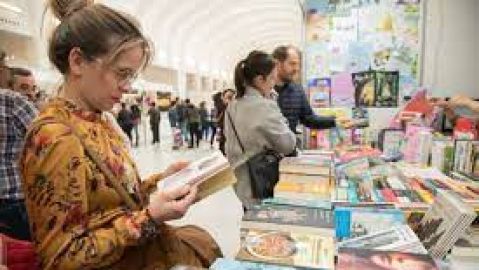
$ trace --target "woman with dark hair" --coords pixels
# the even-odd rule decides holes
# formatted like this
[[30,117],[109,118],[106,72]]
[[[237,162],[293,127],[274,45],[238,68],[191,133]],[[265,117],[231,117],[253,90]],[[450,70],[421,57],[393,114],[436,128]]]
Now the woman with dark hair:
[[[235,84],[237,92],[236,99],[229,104],[225,114],[224,133],[226,137],[226,151],[228,159],[234,168],[237,179],[235,191],[245,206],[254,200],[251,185],[251,180],[246,161],[251,157],[268,148],[282,154],[289,154],[294,151],[296,143],[295,136],[288,126],[276,102],[270,99],[271,93],[276,80],[276,70],[275,63],[271,56],[261,51],[252,51],[247,58],[237,64],[235,72]],[[237,132],[236,136],[233,125]]]
[[50,101],[30,126],[20,161],[25,199],[34,244],[42,269],[169,269],[178,264],[208,267],[221,253],[217,245],[208,233],[194,226],[175,228],[165,223],[182,217],[196,199],[197,188],[187,185],[168,190],[156,190],[157,182],[185,167],[187,163],[179,162],[143,181],[139,177],[137,168],[118,134],[102,116],[102,112],[111,110],[131,88],[133,80],[149,61],[151,53],[151,45],[144,36],[135,20],[102,4],[94,4],[89,0],[48,0],[49,5],[60,22],[49,42],[49,59],[63,75],[63,83],[59,96]]

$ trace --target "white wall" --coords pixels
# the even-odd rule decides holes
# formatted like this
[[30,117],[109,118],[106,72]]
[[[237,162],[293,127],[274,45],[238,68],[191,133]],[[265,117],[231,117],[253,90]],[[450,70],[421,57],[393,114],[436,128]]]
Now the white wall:
[[431,88],[436,96],[449,96],[457,94],[463,94],[475,97],[479,97],[479,1],[475,0],[427,0],[427,6],[425,48],[424,71],[424,85]]

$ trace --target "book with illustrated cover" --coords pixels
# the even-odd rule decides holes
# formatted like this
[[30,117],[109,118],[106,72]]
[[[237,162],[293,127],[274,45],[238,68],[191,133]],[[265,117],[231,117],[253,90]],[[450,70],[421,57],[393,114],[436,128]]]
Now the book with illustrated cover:
[[242,228],[257,229],[265,229],[282,231],[299,232],[317,233],[334,236],[334,218],[332,210],[285,205],[257,204],[259,205],[253,205],[245,211],[241,225]]
[[355,91],[355,103],[356,107],[374,107],[376,103],[376,71],[366,71],[364,72],[352,73],[352,79]]
[[456,140],[454,146],[453,171],[458,172],[465,175],[470,178],[475,180],[479,180],[479,141],[475,140]]
[[376,83],[375,102],[375,106],[380,107],[398,107],[399,87],[399,72],[395,71],[376,71]]
[[433,259],[428,254],[418,254],[403,252],[374,250],[350,248],[340,248],[339,250],[337,270],[360,270],[358,269],[370,270],[440,270],[439,269]]
[[236,260],[223,258],[218,258],[209,269],[214,270],[300,270],[301,268],[283,266],[263,263],[252,262]]
[[422,244],[412,229],[407,225],[390,226],[389,228],[359,237],[343,241],[338,243],[338,247],[343,248],[358,248],[376,250],[398,251],[422,254],[427,254],[427,251]]
[[384,209],[368,207],[336,207],[334,211],[334,215],[336,231],[336,237],[339,239],[347,239],[362,236],[386,229],[396,225],[402,225],[406,223],[405,217],[401,210],[397,209]]
[[284,232],[268,230],[241,229],[241,247],[236,259],[246,261],[261,262],[296,267],[303,267],[315,269],[334,269],[335,246],[333,237],[315,234]]
[[367,109],[366,108],[358,107],[354,107],[352,110],[352,116],[353,126],[356,128],[364,128],[369,126],[369,113]]
[[191,162],[187,167],[168,177],[158,182],[158,190],[167,190],[176,188],[185,185],[198,185],[198,198],[201,199],[206,197],[228,186],[233,185],[236,181],[233,171],[225,157],[219,152],[196,161]]
[[286,157],[281,160],[279,168],[280,173],[292,174],[309,175],[318,175],[331,176],[331,168],[333,161],[331,155],[301,155],[303,156],[291,157]]
[[331,103],[331,78],[315,78],[317,79],[312,79],[308,81],[308,85],[309,99],[311,107],[314,108],[329,107]]
[[431,255],[436,258],[442,259],[453,246],[460,236],[462,236],[466,230],[471,224],[476,217],[474,209],[462,201],[457,195],[450,191],[444,190],[438,190],[434,203],[416,228],[416,232],[419,238]]

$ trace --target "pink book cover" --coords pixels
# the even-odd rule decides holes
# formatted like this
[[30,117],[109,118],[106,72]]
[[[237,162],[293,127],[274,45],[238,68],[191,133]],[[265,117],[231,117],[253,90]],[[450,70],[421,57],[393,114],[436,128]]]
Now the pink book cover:
[[429,101],[428,103],[427,94],[427,90],[423,89],[417,92],[405,105],[396,115],[391,122],[390,126],[396,128],[401,128],[400,118],[401,114],[405,112],[414,113],[419,113],[424,116],[427,125],[431,125],[434,120],[436,116],[435,112],[434,107]]

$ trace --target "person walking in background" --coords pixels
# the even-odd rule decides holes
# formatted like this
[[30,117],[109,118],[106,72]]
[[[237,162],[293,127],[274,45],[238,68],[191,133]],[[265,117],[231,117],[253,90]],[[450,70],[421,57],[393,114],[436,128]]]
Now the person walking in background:
[[171,101],[170,103],[170,107],[168,111],[168,117],[171,129],[173,130],[173,129],[178,127],[178,123],[179,123],[177,107],[176,101]]
[[160,142],[159,135],[159,126],[161,119],[161,115],[159,110],[154,102],[152,102],[150,106],[150,108],[148,112],[149,117],[150,127],[152,131],[152,135],[153,139],[152,140],[152,144],[158,143]]
[[139,106],[138,103],[134,102],[130,107],[131,112],[132,114],[133,124],[133,128],[135,136],[135,146],[138,147],[139,145],[139,126],[141,122],[141,111]]
[[201,137],[200,122],[200,114],[199,110],[194,104],[190,103],[190,102],[189,98],[185,100],[186,108],[186,117],[190,134],[190,141],[189,148],[193,148],[195,140],[196,140],[196,147],[199,147],[200,137]]
[[133,117],[131,111],[127,108],[125,103],[121,103],[121,109],[118,114],[117,119],[118,123],[122,129],[128,137],[130,141],[131,144],[132,142],[132,137],[133,121]]
[[210,125],[211,129],[210,146],[212,148],[214,148],[214,144],[215,136],[217,132],[218,125],[217,120],[217,110],[216,108],[212,108],[210,112]]
[[203,139],[207,140],[209,133],[209,129],[208,112],[206,108],[206,102],[204,101],[203,100],[200,104],[199,108],[200,120],[200,129],[201,139]]
[[184,141],[187,142],[189,141],[188,123],[186,113],[186,106],[185,102],[181,101],[178,98],[177,106],[178,124],[178,128],[180,128],[183,136]]
[[275,62],[271,56],[261,51],[252,51],[247,58],[238,63],[235,70],[235,84],[237,91],[237,100],[231,101],[225,113],[224,134],[226,138],[226,151],[227,157],[234,170],[238,181],[235,185],[235,191],[245,207],[251,204],[256,198],[252,189],[250,172],[246,161],[251,157],[267,149],[286,155],[294,151],[296,144],[295,134],[290,129],[276,102],[269,98],[276,79],[276,69]]

